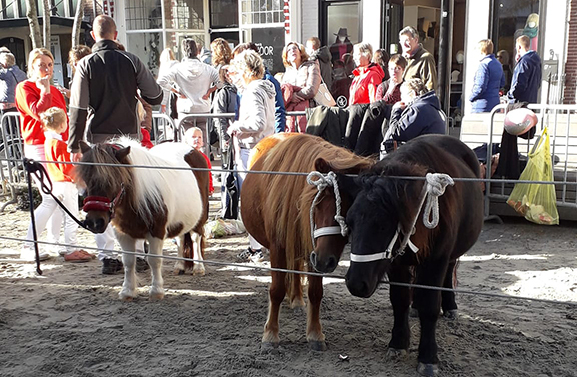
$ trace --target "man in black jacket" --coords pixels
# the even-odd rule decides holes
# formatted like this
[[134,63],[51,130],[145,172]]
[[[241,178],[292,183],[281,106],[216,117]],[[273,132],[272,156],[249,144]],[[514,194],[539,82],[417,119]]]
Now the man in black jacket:
[[72,154],[73,161],[79,161],[81,156],[79,145],[79,141],[84,139],[84,134],[89,143],[101,143],[121,135],[127,135],[141,140],[141,135],[137,112],[137,89],[141,90],[139,95],[149,104],[156,105],[161,103],[163,95],[162,90],[155,80],[151,73],[144,65],[137,56],[128,52],[119,50],[116,40],[117,34],[115,22],[111,17],[101,15],[95,18],[91,34],[96,42],[92,48],[93,53],[80,61],[77,66],[71,89],[70,108],[70,134],[68,144],[68,149]]
[[[116,41],[117,33],[115,22],[111,17],[101,15],[95,18],[91,34],[96,42],[92,48],[92,53],[84,58],[78,63],[71,88],[70,109],[70,125],[68,147],[73,161],[80,161],[81,155],[79,142],[86,139],[89,143],[103,143],[119,136],[126,135],[140,140],[142,136],[137,113],[137,89],[141,90],[139,95],[150,105],[160,104],[163,96],[162,90],[155,80],[151,73],[135,55],[120,50]],[[103,262],[102,274],[112,274],[122,271],[123,265],[115,256],[101,251],[114,249],[113,228],[109,225],[105,233],[94,235],[99,252],[98,258]],[[141,258],[137,258],[137,271],[147,269],[146,262]],[[136,247],[140,253],[145,247],[140,239]]]

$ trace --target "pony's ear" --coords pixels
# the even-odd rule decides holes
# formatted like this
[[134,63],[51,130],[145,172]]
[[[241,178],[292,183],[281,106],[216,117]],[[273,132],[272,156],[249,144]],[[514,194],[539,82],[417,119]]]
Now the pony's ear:
[[84,154],[91,150],[91,147],[85,142],[81,140],[80,142],[79,140],[79,146],[82,153],[83,154]]
[[315,170],[321,173],[326,174],[332,170],[332,169],[329,162],[322,158],[317,158],[315,161]]
[[361,186],[357,182],[355,177],[354,177],[339,173],[336,173],[338,184],[341,191],[347,193],[353,200],[361,190]]
[[122,161],[130,152],[130,146],[116,150],[115,151],[115,157],[116,157],[118,161]]

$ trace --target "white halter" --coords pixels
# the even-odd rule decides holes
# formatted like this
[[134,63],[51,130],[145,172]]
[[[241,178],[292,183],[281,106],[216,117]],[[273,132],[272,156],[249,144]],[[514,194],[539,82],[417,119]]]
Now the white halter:
[[[311,236],[314,250],[316,247],[315,239],[322,236],[333,235],[341,235],[345,238],[348,234],[348,228],[345,222],[345,218],[341,214],[341,199],[336,174],[332,171],[326,174],[315,171],[313,171],[308,174],[307,179],[307,184],[316,186],[318,191],[312,202],[310,212]],[[340,226],[321,227],[317,229],[314,223],[314,209],[320,196],[325,188],[330,186],[332,187],[335,195],[336,213],[334,218]]]
[[[407,244],[415,254],[420,249],[410,241],[410,237],[415,231],[415,226],[420,212],[426,199],[427,199],[423,215],[423,223],[427,228],[432,229],[438,225],[439,218],[438,197],[443,194],[447,185],[453,185],[454,181],[449,175],[438,173],[427,173],[426,178],[426,182],[424,186],[420,197],[418,209],[413,219],[410,229],[410,233],[403,231],[399,223],[397,229],[386,250],[382,252],[366,255],[356,254],[350,253],[350,262],[371,262],[386,259],[393,260],[395,257],[404,255]],[[404,234],[404,238],[396,254],[393,256],[393,248],[398,238],[400,233]]]

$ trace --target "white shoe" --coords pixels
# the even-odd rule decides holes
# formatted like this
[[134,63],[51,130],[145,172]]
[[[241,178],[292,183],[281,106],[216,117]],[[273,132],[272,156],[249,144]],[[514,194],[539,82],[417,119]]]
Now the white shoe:
[[[20,255],[20,259],[24,261],[34,261],[36,260],[35,255],[35,251],[33,250],[22,250]],[[50,254],[45,252],[39,251],[39,261],[43,261],[47,260],[51,258]]]

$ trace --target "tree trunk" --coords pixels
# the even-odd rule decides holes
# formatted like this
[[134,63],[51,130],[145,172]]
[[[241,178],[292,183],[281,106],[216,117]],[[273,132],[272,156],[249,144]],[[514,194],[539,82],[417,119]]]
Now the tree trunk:
[[51,4],[51,0],[43,0],[43,16],[44,46],[45,48],[50,50],[51,28],[50,29],[51,23],[50,17],[52,5]]
[[30,31],[30,36],[32,43],[32,48],[37,48],[42,47],[42,41],[39,23],[38,22],[38,15],[35,0],[26,0],[27,11],[26,15],[29,23]]
[[81,23],[84,16],[84,11],[85,1],[87,0],[78,0],[77,3],[77,9],[76,9],[74,22],[72,30],[72,47],[73,47],[79,44],[79,39],[81,27]]

